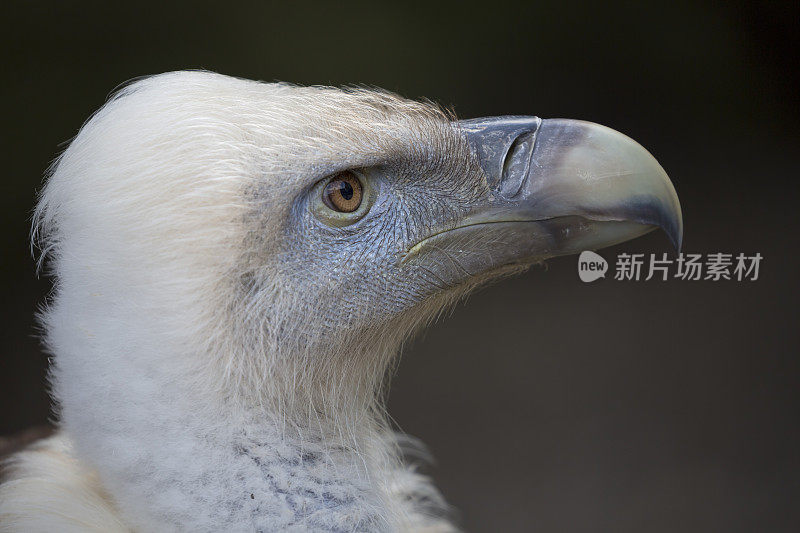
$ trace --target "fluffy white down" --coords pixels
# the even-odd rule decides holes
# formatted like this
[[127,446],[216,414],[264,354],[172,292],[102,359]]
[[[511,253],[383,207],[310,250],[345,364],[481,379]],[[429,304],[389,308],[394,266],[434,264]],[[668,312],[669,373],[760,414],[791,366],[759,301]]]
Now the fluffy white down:
[[[114,497],[106,491],[96,472],[77,459],[71,443],[64,433],[60,433],[40,441],[4,461],[0,489],[0,533],[50,533],[55,531],[67,533],[101,532],[106,533],[130,533],[134,531],[148,531],[123,520]],[[408,505],[418,498],[440,499],[439,495],[426,478],[407,468],[390,472],[392,478],[389,488],[389,495],[404,505]],[[443,519],[423,514],[416,516],[413,508],[409,508],[405,521],[396,525],[398,529],[423,533],[444,533],[457,531],[452,524]],[[260,531],[312,531],[327,528],[325,524],[310,520],[305,523],[287,525],[280,521],[272,521]],[[224,524],[198,523],[192,525],[202,531],[253,531],[255,526],[230,521]],[[191,530],[184,523],[172,529]],[[161,523],[152,531],[163,531],[165,526]],[[266,514],[265,521],[274,519],[274,515]],[[349,517],[342,517],[346,523],[350,521]],[[344,530],[337,525],[336,530]]]
[[[302,175],[321,161],[363,162],[388,149],[404,149],[402,130],[412,118],[434,129],[443,118],[432,107],[381,93],[264,84],[201,72],[179,72],[148,78],[123,89],[86,124],[55,166],[38,206],[37,219],[56,284],[56,294],[43,316],[49,349],[54,353],[53,388],[59,407],[61,435],[13,458],[12,475],[0,488],[0,531],[299,531],[454,530],[442,516],[445,507],[431,482],[401,462],[398,443],[376,406],[379,382],[401,338],[387,340],[373,367],[346,387],[333,414],[313,407],[294,417],[293,404],[276,392],[273,363],[292,349],[267,333],[256,342],[242,333],[242,314],[228,280],[240,277],[249,261],[257,260],[246,246],[252,207],[247,199],[256,179],[274,179],[274,196],[295,185]],[[274,233],[284,214],[279,201],[260,224],[264,235]],[[363,146],[364,131],[379,127],[391,146]],[[331,110],[339,122],[313,123],[309,107]],[[275,243],[263,242],[259,253],[267,254]],[[296,405],[314,405],[312,394]],[[385,121],[387,112],[399,116],[395,123]]]

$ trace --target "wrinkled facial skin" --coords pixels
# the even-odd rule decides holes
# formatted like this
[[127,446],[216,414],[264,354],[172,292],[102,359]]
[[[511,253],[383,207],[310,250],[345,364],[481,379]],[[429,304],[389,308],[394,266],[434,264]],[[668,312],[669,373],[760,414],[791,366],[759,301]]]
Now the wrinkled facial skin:
[[321,186],[308,187],[296,200],[288,227],[283,255],[285,262],[296,265],[293,270],[301,275],[293,281],[316,296],[316,302],[334,302],[333,306],[318,310],[325,318],[324,322],[337,327],[352,321],[373,321],[382,322],[412,308],[429,297],[451,288],[472,277],[472,273],[464,272],[463,279],[445,279],[425,266],[403,261],[409,251],[419,242],[442,229],[454,227],[474,206],[490,196],[484,175],[470,160],[454,165],[440,165],[426,161],[406,159],[353,170],[373,198],[365,197],[365,201],[373,200],[361,218],[347,225],[332,224],[319,210]]

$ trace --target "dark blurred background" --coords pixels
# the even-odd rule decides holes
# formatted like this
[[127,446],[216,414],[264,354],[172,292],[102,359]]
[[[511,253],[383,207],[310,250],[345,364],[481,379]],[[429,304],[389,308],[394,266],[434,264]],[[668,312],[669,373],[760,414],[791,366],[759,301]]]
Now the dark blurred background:
[[[579,282],[575,257],[563,258],[478,294],[408,348],[393,386],[389,409],[403,429],[427,442],[438,461],[430,471],[470,531],[664,532],[685,531],[800,531],[800,355],[798,339],[798,109],[798,3],[671,2],[511,2],[398,4],[140,2],[120,8],[104,3],[11,2],[3,5],[1,101],[3,105],[0,258],[4,295],[0,307],[0,436],[45,422],[50,415],[45,383],[47,359],[37,339],[33,315],[51,287],[48,279],[37,279],[27,240],[30,215],[46,167],[116,85],[137,76],[184,68],[202,68],[248,78],[314,84],[368,84],[452,106],[461,118],[515,113],[588,119],[619,129],[646,145],[671,175],[684,207],[685,252],[760,252],[764,257],[758,282]],[[664,234],[654,234],[601,253],[613,262],[618,252],[662,252],[670,250]]]

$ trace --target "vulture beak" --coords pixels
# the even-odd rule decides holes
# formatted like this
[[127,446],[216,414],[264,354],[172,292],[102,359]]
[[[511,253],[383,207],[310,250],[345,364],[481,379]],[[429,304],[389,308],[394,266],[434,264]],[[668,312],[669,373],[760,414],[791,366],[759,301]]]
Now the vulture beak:
[[408,251],[403,260],[424,261],[440,275],[459,282],[456,272],[444,272],[448,258],[458,257],[460,269],[474,275],[502,266],[535,262],[546,258],[602,248],[635,238],[657,228],[663,229],[676,249],[680,249],[682,237],[682,217],[678,197],[666,173],[652,155],[632,139],[610,128],[584,121],[517,116],[463,120],[452,125],[468,139],[485,174],[492,194],[452,227],[438,229]]

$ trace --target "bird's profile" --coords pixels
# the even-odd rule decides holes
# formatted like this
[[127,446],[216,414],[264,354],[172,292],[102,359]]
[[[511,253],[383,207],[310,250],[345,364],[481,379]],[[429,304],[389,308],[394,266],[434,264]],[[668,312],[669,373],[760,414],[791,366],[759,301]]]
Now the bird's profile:
[[619,243],[661,226],[678,245],[682,230],[680,209],[674,189],[658,163],[634,141],[608,128],[580,121],[509,117],[458,121],[431,104],[409,101],[383,91],[259,83],[206,72],[173,72],[140,80],[121,90],[86,123],[53,168],[37,208],[35,231],[55,280],[54,296],[42,316],[48,349],[53,353],[52,388],[58,407],[59,433],[9,458],[0,492],[0,531],[452,531],[444,502],[432,483],[401,460],[400,439],[390,428],[384,410],[385,380],[404,340],[473,288],[551,257]]

